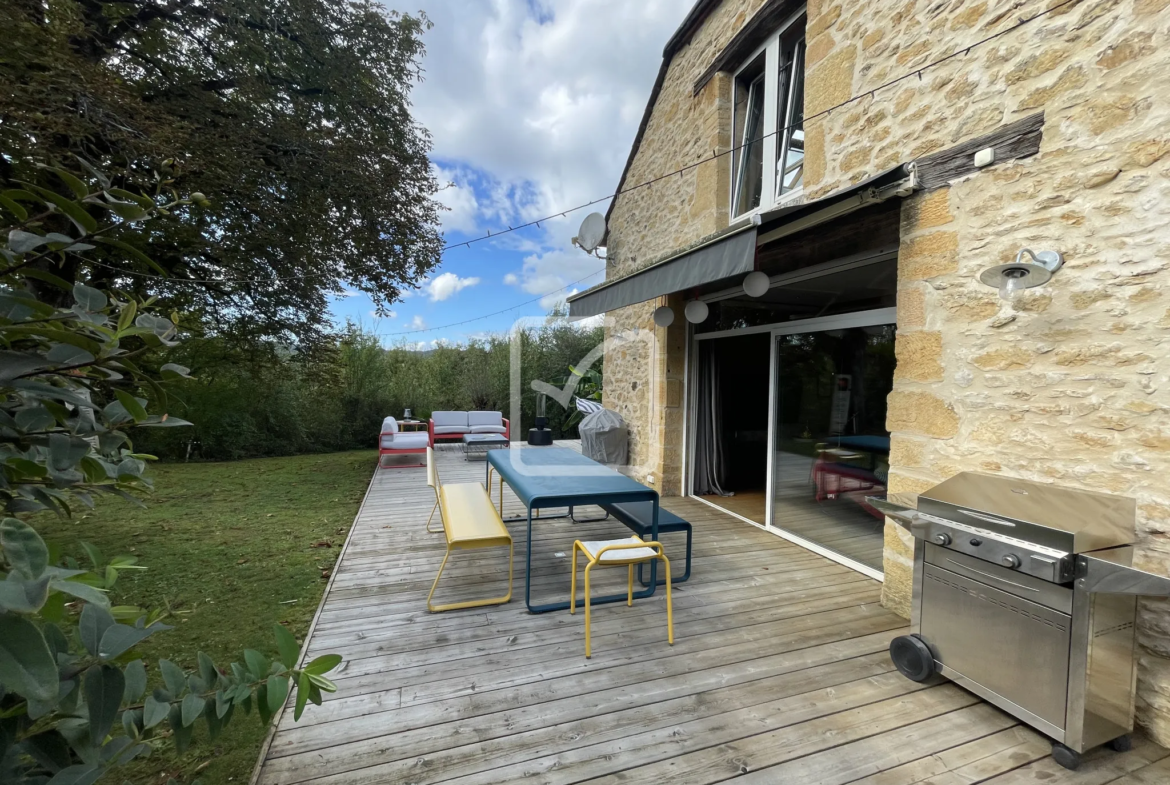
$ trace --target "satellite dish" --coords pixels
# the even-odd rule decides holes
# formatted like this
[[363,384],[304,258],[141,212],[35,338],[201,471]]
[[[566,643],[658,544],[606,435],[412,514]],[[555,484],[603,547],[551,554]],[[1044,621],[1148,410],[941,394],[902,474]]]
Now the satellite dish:
[[603,215],[595,212],[586,216],[579,229],[577,237],[573,238],[573,242],[589,254],[597,248],[604,236],[606,229],[605,221]]

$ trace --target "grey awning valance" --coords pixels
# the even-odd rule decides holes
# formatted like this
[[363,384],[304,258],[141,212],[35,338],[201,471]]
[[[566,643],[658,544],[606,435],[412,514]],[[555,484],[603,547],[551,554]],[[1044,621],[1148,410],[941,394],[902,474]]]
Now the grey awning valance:
[[715,239],[705,244],[614,281],[605,283],[569,298],[570,317],[585,317],[600,314],[657,297],[752,271],[754,267],[756,246],[756,226],[749,224],[738,230]]
[[745,274],[755,269],[756,245],[765,245],[888,199],[907,196],[919,187],[913,164],[900,164],[863,181],[807,202],[799,202],[753,216],[752,222],[734,225],[706,242],[624,277],[600,285],[568,298],[570,317],[578,318],[596,315],[661,296]]

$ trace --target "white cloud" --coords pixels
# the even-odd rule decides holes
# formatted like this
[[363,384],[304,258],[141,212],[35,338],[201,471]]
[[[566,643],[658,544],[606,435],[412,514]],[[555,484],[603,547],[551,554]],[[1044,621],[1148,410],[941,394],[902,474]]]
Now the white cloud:
[[518,276],[514,273],[507,273],[503,279],[503,283],[506,285],[514,286],[518,284],[519,280]]
[[381,315],[375,310],[369,312],[369,315],[376,320],[381,319],[393,319],[397,318],[397,311],[389,310],[385,315]]
[[432,302],[438,302],[446,300],[465,288],[479,284],[481,279],[477,277],[460,278],[457,274],[450,272],[445,272],[432,279],[428,279],[424,287]]
[[[614,191],[661,60],[662,48],[692,5],[694,0],[576,0],[569,4],[538,0],[499,0],[477,3],[421,0],[421,7],[435,25],[426,35],[425,79],[412,93],[414,115],[433,134],[433,157],[443,162],[435,171],[440,181],[456,183],[437,197],[452,210],[442,215],[447,230],[491,232],[539,219]],[[560,287],[584,275],[556,274],[546,255],[582,254],[568,244],[588,211],[606,212],[606,202],[505,235],[489,244],[533,255],[538,260],[504,282],[536,294]],[[577,260],[567,266],[578,270],[590,262]],[[557,283],[538,291],[537,280]]]
[[474,189],[469,183],[470,176],[466,171],[459,169],[448,169],[433,164],[432,169],[441,189],[436,196],[436,200],[448,209],[439,215],[445,232],[457,231],[466,234],[474,234],[479,231],[477,218],[480,208]]
[[571,294],[597,284],[604,280],[604,261],[575,248],[556,250],[526,256],[520,274],[510,273],[511,281],[504,281],[517,286],[527,293],[542,296],[540,306],[547,310],[563,302]]
[[425,329],[426,325],[423,317],[417,315],[412,318],[409,324],[409,328],[414,330],[418,330]]

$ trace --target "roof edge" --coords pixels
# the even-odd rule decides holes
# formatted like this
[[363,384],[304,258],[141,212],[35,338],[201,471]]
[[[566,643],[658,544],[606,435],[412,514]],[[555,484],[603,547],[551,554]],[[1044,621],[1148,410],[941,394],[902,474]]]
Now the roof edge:
[[609,224],[615,204],[623,189],[630,170],[639,149],[655,105],[674,55],[691,41],[692,37],[705,21],[712,11],[721,4],[724,0],[698,0],[668,41],[663,50],[663,59],[654,83],[618,183],[605,214],[606,232],[602,240],[603,245],[608,238]]

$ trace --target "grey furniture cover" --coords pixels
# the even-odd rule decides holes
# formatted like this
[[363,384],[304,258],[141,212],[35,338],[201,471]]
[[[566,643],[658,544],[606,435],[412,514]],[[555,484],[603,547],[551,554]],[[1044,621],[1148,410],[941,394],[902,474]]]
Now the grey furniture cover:
[[586,416],[578,426],[582,445],[582,454],[600,463],[612,465],[626,465],[628,456],[628,429],[622,417],[612,410],[602,409]]

